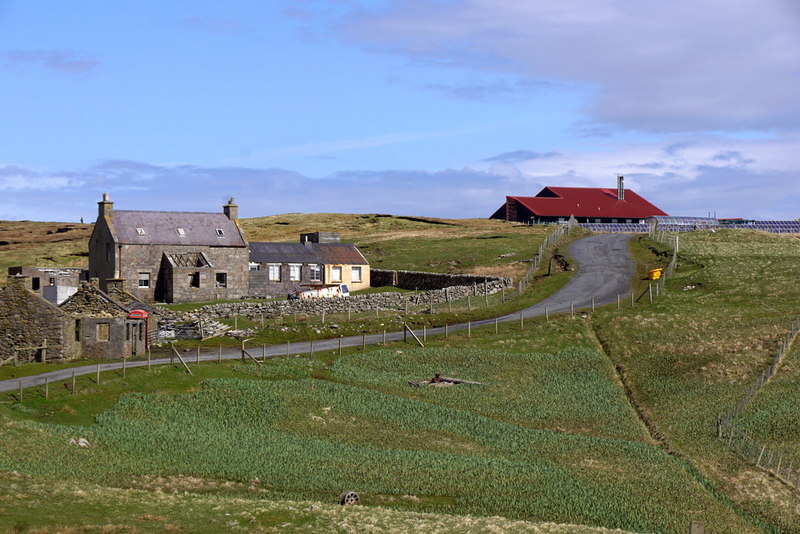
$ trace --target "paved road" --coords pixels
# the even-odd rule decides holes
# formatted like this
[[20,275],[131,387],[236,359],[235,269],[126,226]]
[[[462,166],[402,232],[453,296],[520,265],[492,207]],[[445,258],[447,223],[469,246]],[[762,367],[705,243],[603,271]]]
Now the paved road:
[[[616,302],[618,295],[626,295],[630,292],[633,269],[628,250],[628,242],[631,236],[627,234],[598,234],[581,239],[571,244],[567,252],[578,265],[577,274],[562,289],[536,304],[515,313],[472,322],[472,326],[477,327],[501,322],[520,321],[520,315],[526,318],[542,316],[546,313],[558,313],[590,307],[593,297],[597,306]],[[52,382],[72,379],[73,373],[78,376],[96,373],[98,365],[86,365],[15,379],[0,381],[0,392],[17,390],[20,386],[27,388],[44,384],[46,379]],[[383,343],[383,333],[313,341],[315,352],[336,350],[339,346],[350,347]],[[288,350],[290,354],[309,354],[312,342],[292,343]],[[266,348],[266,356],[286,355],[288,345],[273,345]],[[223,349],[221,359],[233,359],[242,358],[240,349]],[[101,372],[122,368],[121,361],[111,361],[99,365]],[[404,332],[386,333],[386,341],[395,341],[404,339]],[[200,355],[200,361],[213,361],[220,357],[217,351]],[[445,327],[427,329],[427,335],[440,335],[445,333]],[[467,323],[447,326],[449,332],[467,329]],[[170,364],[170,357],[151,360],[152,365]],[[147,361],[126,362],[128,368],[147,366]],[[196,361],[196,354],[182,353],[189,364]],[[261,357],[261,349],[249,349],[253,356]],[[422,337],[422,331],[417,329],[416,334]]]

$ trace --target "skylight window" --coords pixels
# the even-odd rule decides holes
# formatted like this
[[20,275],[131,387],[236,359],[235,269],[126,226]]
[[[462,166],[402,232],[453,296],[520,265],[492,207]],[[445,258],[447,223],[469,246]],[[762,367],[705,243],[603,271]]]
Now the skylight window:
[[140,227],[137,227],[136,229],[137,233],[139,236],[143,236],[146,235],[145,229]]
[[183,228],[177,228],[177,232],[180,237],[185,237],[186,235],[185,229]]
[[216,231],[217,236],[220,237],[224,237],[225,235],[223,229],[217,228]]

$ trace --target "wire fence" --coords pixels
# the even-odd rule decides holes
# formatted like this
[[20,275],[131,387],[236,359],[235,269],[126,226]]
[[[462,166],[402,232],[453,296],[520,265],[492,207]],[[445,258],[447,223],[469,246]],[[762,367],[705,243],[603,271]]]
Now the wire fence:
[[791,487],[800,490],[800,460],[787,454],[779,448],[767,446],[753,438],[750,433],[737,428],[736,421],[752,401],[776,374],[800,333],[800,318],[793,322],[789,332],[776,353],[771,364],[754,382],[739,402],[717,418],[717,436],[728,448],[759,468],[771,473]]
[[520,281],[518,290],[520,294],[528,287],[533,279],[534,274],[541,264],[550,248],[556,244],[564,237],[569,234],[571,230],[577,226],[577,222],[572,216],[566,224],[556,226],[552,232],[546,236],[543,242],[540,246],[536,255],[531,261],[530,266],[526,274]]

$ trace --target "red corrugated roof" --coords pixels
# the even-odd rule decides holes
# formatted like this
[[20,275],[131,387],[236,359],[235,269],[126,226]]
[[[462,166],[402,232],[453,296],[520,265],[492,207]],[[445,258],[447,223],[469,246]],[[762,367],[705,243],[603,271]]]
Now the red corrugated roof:
[[571,215],[578,217],[629,218],[645,218],[650,216],[663,215],[668,215],[633,191],[628,189],[624,190],[624,200],[618,200],[616,190],[605,188],[546,187],[534,197],[525,197],[511,196],[507,197],[507,202],[513,199],[518,202],[538,216],[559,217],[567,217]]

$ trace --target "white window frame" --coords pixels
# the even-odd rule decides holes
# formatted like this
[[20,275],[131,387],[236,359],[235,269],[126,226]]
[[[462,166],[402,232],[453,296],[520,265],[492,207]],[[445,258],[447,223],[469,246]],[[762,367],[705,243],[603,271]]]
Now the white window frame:
[[281,264],[271,263],[268,266],[268,280],[275,282],[281,282]]
[[301,281],[302,264],[295,264],[289,263],[289,281]]
[[217,228],[216,231],[216,235],[219,237],[225,237],[224,230],[219,228]]
[[[343,270],[342,266],[331,266],[331,282],[338,283],[343,281],[342,276],[343,278]],[[336,276],[338,271],[338,277]]]
[[185,229],[183,228],[177,228],[177,233],[179,237],[185,237],[186,235]]
[[249,270],[252,271],[259,271],[260,269],[260,264],[256,262],[249,262]]
[[151,272],[138,272],[138,288],[143,289],[150,288],[151,276]]
[[310,274],[310,281],[322,281],[322,264],[309,264]]
[[355,283],[359,283],[362,282],[362,270],[361,266],[352,266],[351,269],[351,281]]
[[138,235],[141,236],[147,235],[145,229],[141,227],[137,227],[136,230]]

